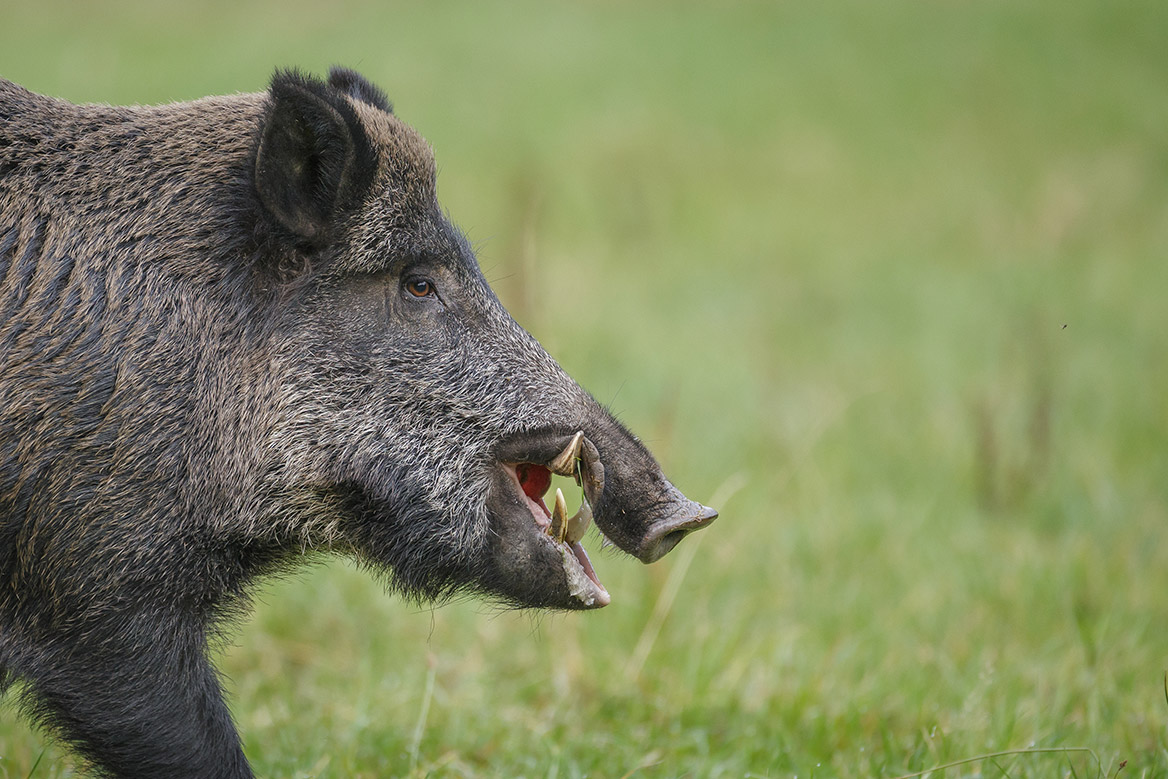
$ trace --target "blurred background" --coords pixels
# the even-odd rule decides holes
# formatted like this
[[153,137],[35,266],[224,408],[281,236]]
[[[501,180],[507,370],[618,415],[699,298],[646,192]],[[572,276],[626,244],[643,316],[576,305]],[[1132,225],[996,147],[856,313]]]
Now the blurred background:
[[[685,493],[722,510],[719,521],[652,567],[589,544],[614,603],[597,613],[557,615],[514,614],[472,601],[424,610],[391,597],[368,575],[337,559],[262,588],[254,615],[231,635],[220,658],[247,753],[261,776],[790,777],[898,776],[1002,750],[1033,750],[971,762],[931,776],[1168,777],[1168,301],[1168,5],[1160,0],[911,0],[798,2],[372,2],[0,2],[0,77],[76,102],[153,103],[264,89],[275,67],[352,66],[380,85],[436,150],[440,199],[477,248],[483,270],[511,311],[576,378],[644,438]],[[0,778],[76,776],[71,756],[19,719],[10,701],[0,709]]]

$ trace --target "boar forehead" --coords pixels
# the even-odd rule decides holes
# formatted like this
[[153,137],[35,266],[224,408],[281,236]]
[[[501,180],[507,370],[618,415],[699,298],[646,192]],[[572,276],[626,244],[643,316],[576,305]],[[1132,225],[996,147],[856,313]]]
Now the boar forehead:
[[363,124],[377,159],[378,169],[369,198],[353,223],[349,250],[342,261],[343,270],[353,273],[373,273],[398,270],[403,263],[417,259],[447,259],[469,255],[465,242],[443,216],[436,197],[436,167],[432,149],[419,133],[397,117],[354,99],[354,107]]

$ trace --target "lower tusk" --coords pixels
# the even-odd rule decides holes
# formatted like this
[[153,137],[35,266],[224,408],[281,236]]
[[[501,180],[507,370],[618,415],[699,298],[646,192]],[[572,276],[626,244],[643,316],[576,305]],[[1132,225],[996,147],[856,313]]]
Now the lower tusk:
[[552,537],[557,541],[563,543],[568,531],[569,520],[566,513],[566,503],[562,491],[557,487],[549,531]]

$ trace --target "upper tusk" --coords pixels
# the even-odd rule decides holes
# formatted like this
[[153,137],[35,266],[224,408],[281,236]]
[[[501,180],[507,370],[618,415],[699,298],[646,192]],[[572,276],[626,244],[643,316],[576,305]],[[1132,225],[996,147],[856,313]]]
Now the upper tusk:
[[579,455],[584,431],[578,431],[564,450],[552,460],[548,467],[553,472],[558,475],[567,476],[573,475],[576,470],[576,461]]

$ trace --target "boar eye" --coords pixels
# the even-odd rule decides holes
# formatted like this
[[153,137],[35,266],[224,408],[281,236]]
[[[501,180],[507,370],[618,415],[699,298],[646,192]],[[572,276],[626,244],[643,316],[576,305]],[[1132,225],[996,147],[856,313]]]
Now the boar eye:
[[415,297],[422,298],[435,295],[436,291],[433,283],[425,279],[410,279],[405,284],[406,290]]

